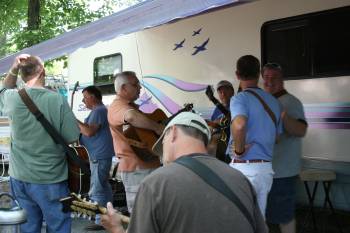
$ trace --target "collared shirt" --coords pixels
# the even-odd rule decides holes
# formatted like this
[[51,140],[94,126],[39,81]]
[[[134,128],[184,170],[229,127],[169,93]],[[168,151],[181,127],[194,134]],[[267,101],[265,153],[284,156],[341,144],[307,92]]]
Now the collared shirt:
[[[231,114],[231,122],[238,116],[245,116],[247,119],[245,143],[251,145],[244,155],[245,156],[238,158],[245,160],[260,159],[270,161],[272,160],[273,150],[276,139],[276,133],[278,134],[282,133],[282,123],[280,118],[281,112],[280,104],[275,97],[259,88],[247,88],[257,93],[266,103],[270,108],[276,117],[277,121],[277,130],[276,126],[268,114],[259,100],[255,96],[250,93],[243,91],[231,98],[230,108]],[[234,135],[231,135],[227,151],[233,158],[232,146],[234,142]]]

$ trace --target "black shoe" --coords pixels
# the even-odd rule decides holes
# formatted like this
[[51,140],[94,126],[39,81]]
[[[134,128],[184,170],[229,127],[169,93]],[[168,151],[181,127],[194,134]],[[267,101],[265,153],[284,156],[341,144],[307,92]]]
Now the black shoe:
[[86,226],[84,229],[87,231],[98,231],[105,230],[105,228],[103,226],[95,224],[91,224],[93,225]]

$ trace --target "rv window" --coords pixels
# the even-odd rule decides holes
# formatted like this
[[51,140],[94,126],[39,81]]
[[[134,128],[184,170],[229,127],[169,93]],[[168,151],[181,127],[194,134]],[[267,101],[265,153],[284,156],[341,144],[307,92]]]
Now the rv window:
[[262,46],[262,63],[273,62],[277,62],[281,64],[284,70],[286,79],[295,79],[314,78],[334,76],[350,75],[350,30],[346,30],[350,25],[350,6],[336,9],[283,19],[267,22],[263,25],[261,30]]
[[121,54],[117,53],[119,54],[114,54],[101,57],[95,58],[94,63],[94,85],[99,86],[103,94],[113,94],[114,92],[113,75],[118,73],[122,71],[122,58]]

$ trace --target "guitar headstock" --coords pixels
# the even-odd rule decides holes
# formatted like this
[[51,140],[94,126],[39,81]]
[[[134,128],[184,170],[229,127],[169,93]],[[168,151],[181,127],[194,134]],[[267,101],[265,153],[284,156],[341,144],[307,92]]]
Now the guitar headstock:
[[184,109],[183,107],[182,112],[189,112],[193,110],[193,103],[187,103],[185,104],[184,105]]
[[71,192],[70,196],[60,199],[61,204],[62,202],[63,208],[63,212],[72,212],[72,215],[81,216],[88,218],[93,218],[98,214],[105,214],[107,210],[103,207],[98,206],[98,204],[86,199],[87,198],[81,198],[81,196]]
[[214,98],[215,98],[214,95],[213,87],[210,85],[208,85],[205,92],[208,98],[211,100]]
[[[72,212],[72,217],[76,217],[75,216],[87,218],[90,220],[95,218],[97,213],[98,214],[106,214],[108,210],[104,207],[99,206],[96,202],[92,202],[91,200],[87,200],[86,198],[82,198],[81,196],[71,192],[70,196],[60,199],[61,204],[62,203],[63,207],[62,211],[65,212]],[[130,220],[129,221],[129,217],[120,214],[120,218],[122,222],[128,224]]]
[[73,88],[72,95],[74,95],[77,90],[77,89],[79,85],[79,81],[77,81],[74,86]]

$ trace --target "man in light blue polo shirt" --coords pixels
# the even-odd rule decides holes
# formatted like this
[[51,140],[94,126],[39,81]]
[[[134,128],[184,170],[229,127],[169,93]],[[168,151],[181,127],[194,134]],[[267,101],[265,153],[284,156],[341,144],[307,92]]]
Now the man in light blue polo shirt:
[[[89,196],[92,200],[98,202],[99,205],[106,206],[107,202],[112,201],[112,190],[109,181],[109,174],[114,154],[113,142],[107,118],[107,109],[102,102],[102,95],[98,88],[94,86],[89,86],[83,89],[83,101],[87,108],[91,110],[90,115],[86,118],[84,123],[79,122],[79,127],[82,135],[81,138],[81,143],[86,146],[89,152],[90,162],[91,176]],[[104,228],[99,225],[99,216],[96,217],[95,225],[86,226],[86,230],[103,230]]]
[[260,63],[258,59],[250,54],[242,57],[237,62],[237,69],[236,74],[242,88],[242,91],[231,99],[230,107],[231,115],[231,137],[229,143],[228,152],[232,158],[230,166],[242,172],[251,182],[255,189],[259,206],[263,215],[265,215],[267,196],[271,188],[273,177],[273,172],[271,163],[274,145],[278,135],[282,132],[282,127],[280,119],[281,111],[278,101],[270,94],[257,87],[260,74]]

